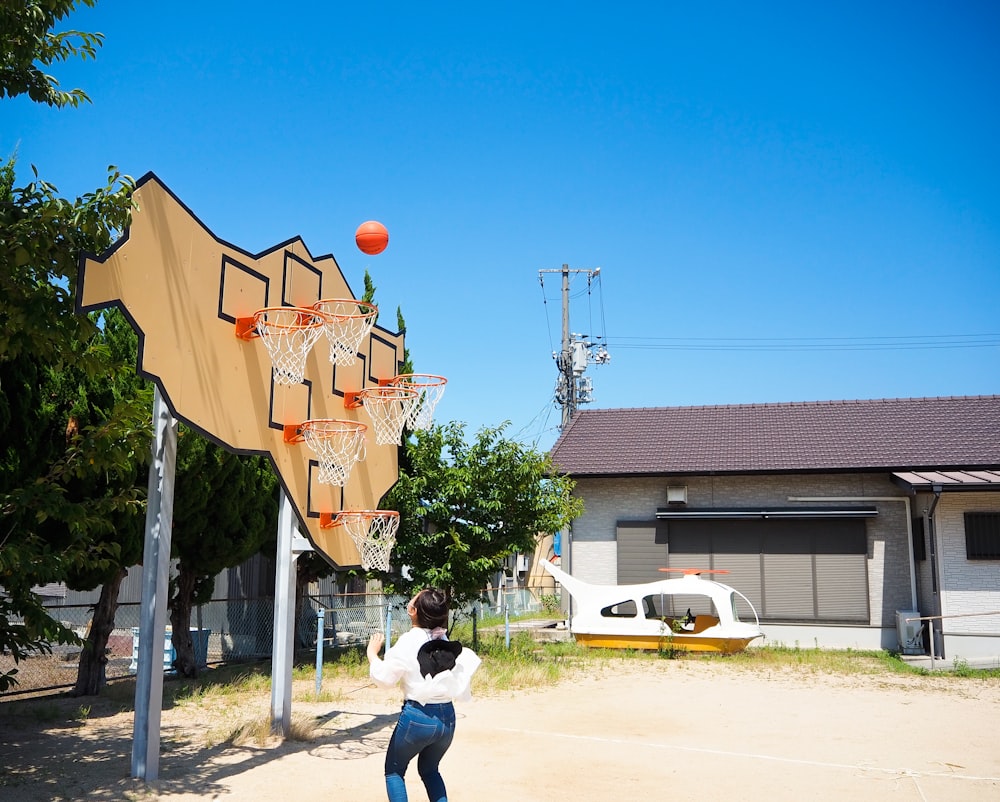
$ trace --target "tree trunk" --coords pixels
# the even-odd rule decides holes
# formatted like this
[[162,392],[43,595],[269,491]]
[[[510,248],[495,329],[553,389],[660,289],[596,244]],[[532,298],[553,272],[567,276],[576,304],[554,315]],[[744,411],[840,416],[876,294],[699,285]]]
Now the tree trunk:
[[304,622],[303,615],[308,594],[308,589],[311,579],[311,575],[297,569],[294,608],[294,639],[295,649],[307,649],[313,646],[309,641],[303,627]]
[[197,577],[185,568],[182,561],[179,566],[175,595],[170,603],[170,618],[172,630],[172,642],[176,655],[173,666],[178,675],[187,678],[195,678],[198,672],[198,668],[194,650],[194,645],[190,630],[192,602]]
[[118,604],[118,596],[121,584],[127,574],[127,568],[120,568],[113,578],[102,586],[100,597],[95,607],[91,625],[80,656],[76,683],[71,696],[97,696],[106,683],[107,647],[110,635],[113,630]]

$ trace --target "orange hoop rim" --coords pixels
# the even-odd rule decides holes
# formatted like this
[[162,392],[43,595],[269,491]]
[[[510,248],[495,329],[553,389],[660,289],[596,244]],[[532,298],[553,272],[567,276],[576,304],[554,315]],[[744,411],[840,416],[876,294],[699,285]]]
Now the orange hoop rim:
[[305,440],[305,434],[308,430],[314,437],[327,438],[345,434],[364,434],[368,428],[366,424],[356,421],[345,419],[310,419],[297,424],[289,424],[284,426],[285,434],[284,438],[286,443],[299,443]]
[[344,525],[344,520],[351,518],[359,518],[365,520],[373,520],[378,518],[391,519],[398,519],[400,515],[398,511],[384,510],[342,510],[336,513],[330,513],[330,518],[325,522],[321,523],[321,528],[331,528]]
[[363,389],[356,394],[361,398],[376,397],[381,397],[390,400],[398,400],[402,401],[415,399],[419,396],[419,392],[415,389],[400,385],[387,385],[383,386],[371,386]]
[[[325,315],[332,320],[363,319],[375,316],[378,312],[378,307],[369,302],[347,298],[331,298],[327,299],[322,299],[313,304],[312,309]],[[365,307],[367,311],[356,313],[350,313],[330,312],[320,308],[325,304],[335,304],[333,303],[351,304],[360,307]]]
[[258,310],[254,313],[253,318],[255,324],[269,312],[294,313],[301,318],[306,317],[314,318],[313,322],[284,323],[267,321],[267,325],[276,329],[299,330],[322,327],[329,322],[329,315],[321,310],[308,307],[279,306],[277,307],[265,307]]
[[399,386],[409,386],[417,388],[424,387],[441,386],[447,384],[447,379],[442,376],[431,374],[411,373],[409,374],[400,374],[387,381],[385,384]]
[[347,391],[344,395],[344,406],[348,409],[354,409],[364,405],[365,400],[371,398],[390,402],[394,401],[414,403],[420,394],[416,389],[400,386],[380,385],[378,386],[368,387],[358,391]]

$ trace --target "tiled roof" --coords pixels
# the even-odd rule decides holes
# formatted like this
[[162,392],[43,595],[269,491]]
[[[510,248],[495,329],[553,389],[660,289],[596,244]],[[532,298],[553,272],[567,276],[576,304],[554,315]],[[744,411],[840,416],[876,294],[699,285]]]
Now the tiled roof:
[[573,476],[778,472],[884,469],[901,470],[1000,468],[1000,395],[981,396],[618,409],[588,409],[578,411],[552,448],[551,455],[558,469]]

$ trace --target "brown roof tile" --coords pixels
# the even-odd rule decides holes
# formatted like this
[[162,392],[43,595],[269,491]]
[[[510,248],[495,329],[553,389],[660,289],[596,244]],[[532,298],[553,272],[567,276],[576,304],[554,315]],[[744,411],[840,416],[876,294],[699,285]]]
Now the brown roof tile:
[[629,474],[724,473],[889,469],[1000,468],[1000,395],[980,396],[621,409],[589,409],[578,411],[551,450],[556,467],[572,476]]

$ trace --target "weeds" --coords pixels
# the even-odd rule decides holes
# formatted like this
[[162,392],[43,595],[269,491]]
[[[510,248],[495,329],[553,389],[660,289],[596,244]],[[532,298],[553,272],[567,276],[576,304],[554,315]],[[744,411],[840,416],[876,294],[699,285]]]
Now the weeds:
[[[266,746],[281,738],[280,734],[274,731],[270,717],[259,717],[248,721],[244,721],[230,727],[221,727],[206,733],[205,740],[207,746],[216,746],[224,744],[235,746]],[[308,742],[313,740],[317,737],[319,726],[315,719],[301,716],[292,716],[288,734],[283,737],[285,741]]]

